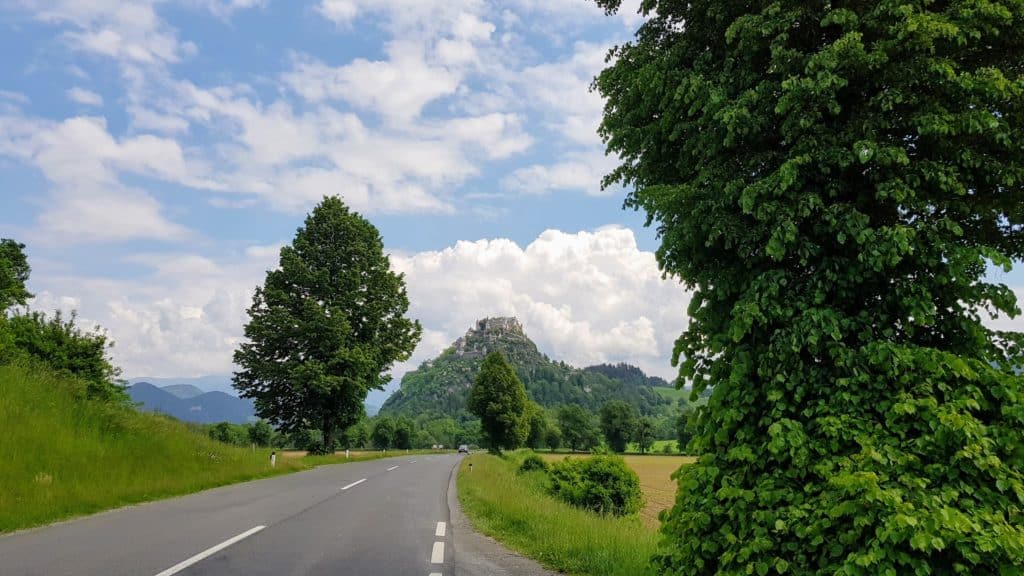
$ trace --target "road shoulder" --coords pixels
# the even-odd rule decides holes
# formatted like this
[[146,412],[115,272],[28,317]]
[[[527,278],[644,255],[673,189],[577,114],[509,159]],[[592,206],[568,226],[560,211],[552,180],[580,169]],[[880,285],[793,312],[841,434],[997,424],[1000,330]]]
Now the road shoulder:
[[477,532],[462,511],[457,494],[457,478],[461,460],[452,469],[450,476],[447,497],[452,533],[452,543],[454,554],[454,566],[456,576],[554,576],[558,574],[544,568],[537,562],[508,549],[493,539]]

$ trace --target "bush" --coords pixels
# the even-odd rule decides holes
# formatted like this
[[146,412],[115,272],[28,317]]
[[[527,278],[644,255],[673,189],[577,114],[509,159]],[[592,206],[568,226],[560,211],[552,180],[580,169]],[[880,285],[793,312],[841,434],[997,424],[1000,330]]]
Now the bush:
[[521,473],[539,470],[543,471],[547,471],[549,467],[546,461],[537,454],[529,454],[523,461],[518,470]]
[[621,457],[613,456],[597,456],[580,460],[567,458],[551,467],[550,472],[552,483],[551,491],[557,497],[572,505],[598,513],[622,516],[638,512],[642,506],[643,500],[637,474],[629,468]]
[[669,443],[664,444],[661,450],[662,454],[672,454],[674,451],[674,447],[672,442],[667,442]]

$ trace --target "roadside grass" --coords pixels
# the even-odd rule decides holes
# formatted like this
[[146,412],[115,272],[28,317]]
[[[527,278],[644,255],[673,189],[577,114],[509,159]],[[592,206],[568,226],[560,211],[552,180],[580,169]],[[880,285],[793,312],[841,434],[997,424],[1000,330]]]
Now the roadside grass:
[[546,491],[547,479],[543,472],[517,473],[518,467],[527,452],[508,453],[502,458],[486,454],[475,454],[463,460],[458,471],[458,496],[463,509],[475,528],[505,545],[540,562],[548,568],[575,575],[641,576],[655,573],[649,562],[657,542],[657,533],[648,528],[639,517],[620,518],[596,515],[573,507],[550,496]]
[[308,469],[320,465],[381,458],[383,454],[365,454],[346,460],[343,453],[335,456],[277,459],[277,467],[269,466],[270,449],[239,448],[220,443],[189,429],[184,423],[155,414],[84,400],[84,383],[34,366],[7,364],[0,368],[0,533],[16,530],[135,503],[180,495],[228,484]]

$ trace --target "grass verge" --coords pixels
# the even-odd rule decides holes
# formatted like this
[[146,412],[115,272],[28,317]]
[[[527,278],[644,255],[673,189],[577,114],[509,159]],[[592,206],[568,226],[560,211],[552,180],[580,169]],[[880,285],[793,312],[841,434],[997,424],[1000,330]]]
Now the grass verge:
[[318,465],[374,459],[385,455],[366,454],[346,460],[344,456],[278,458],[276,468],[269,467],[269,449],[254,450],[225,445],[189,430],[183,423],[158,415],[138,412],[133,409],[84,400],[84,383],[36,367],[8,364],[0,368],[0,533],[36,526],[67,518],[136,503],[189,493],[223,485],[308,469]]
[[546,490],[546,477],[543,472],[517,473],[518,467],[524,457],[523,453],[512,453],[503,458],[485,454],[476,454],[463,460],[458,473],[458,496],[462,507],[475,529],[494,538],[506,546],[538,561],[548,568],[575,575],[638,576],[655,573],[648,562],[657,544],[657,534],[644,525],[639,517],[616,518],[599,516],[573,507],[551,497]]

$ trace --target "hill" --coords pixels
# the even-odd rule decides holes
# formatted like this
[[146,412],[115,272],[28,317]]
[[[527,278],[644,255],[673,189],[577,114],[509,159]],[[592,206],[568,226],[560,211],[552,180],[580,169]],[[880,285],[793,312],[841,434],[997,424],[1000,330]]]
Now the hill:
[[178,384],[165,386],[161,388],[179,398],[185,399],[192,398],[202,395],[204,391],[193,385],[189,384]]
[[603,365],[580,369],[552,360],[540,352],[515,318],[489,318],[480,321],[439,356],[423,364],[403,377],[400,388],[381,407],[381,414],[417,416],[448,416],[460,419],[468,418],[465,411],[466,398],[484,356],[492,351],[501,351],[508,359],[523,382],[531,399],[546,408],[567,404],[578,404],[596,412],[607,400],[622,399],[634,405],[642,415],[658,415],[668,410],[673,402],[654,391],[654,386],[668,386],[664,379],[647,377],[639,368],[623,364],[615,366]]
[[0,532],[41,524],[70,516],[201,489],[306,467],[300,459],[282,459],[275,470],[269,467],[269,449],[250,450],[221,444],[189,429],[187,425],[156,414],[140,413],[126,406],[85,399],[86,383],[33,365],[0,364],[0,420],[3,424],[0,449]]
[[138,382],[127,389],[132,401],[141,404],[141,410],[163,413],[184,421],[202,423],[215,423],[224,421],[241,424],[256,420],[254,404],[251,400],[239,398],[219,391],[203,393],[192,397],[181,398],[164,388],[160,388],[147,382]]

